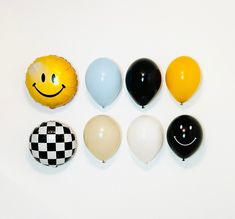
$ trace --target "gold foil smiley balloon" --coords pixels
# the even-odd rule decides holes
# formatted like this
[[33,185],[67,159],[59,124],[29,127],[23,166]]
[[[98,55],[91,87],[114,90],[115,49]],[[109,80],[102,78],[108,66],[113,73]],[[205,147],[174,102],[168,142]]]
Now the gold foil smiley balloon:
[[34,100],[42,104],[51,108],[55,108],[67,104],[73,98],[76,93],[78,84],[77,76],[75,70],[69,62],[63,58],[55,55],[48,55],[50,56],[45,56],[37,58],[28,68],[26,75],[26,85],[30,94]]

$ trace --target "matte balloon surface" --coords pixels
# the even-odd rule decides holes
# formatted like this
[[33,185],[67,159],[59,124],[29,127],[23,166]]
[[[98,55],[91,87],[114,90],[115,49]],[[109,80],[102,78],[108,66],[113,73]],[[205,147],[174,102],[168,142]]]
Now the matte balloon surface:
[[132,97],[136,102],[138,104],[143,107],[149,103],[155,95],[159,89],[161,85],[161,74],[159,69],[157,65],[152,61],[149,59],[144,58],[136,60],[134,63],[132,63],[127,72],[126,77],[126,86],[128,91]]
[[111,60],[107,58],[99,58],[94,61],[90,64],[86,73],[86,86],[89,92],[93,98],[100,106],[104,107],[112,103],[117,97],[120,92],[122,84],[122,80],[120,71],[117,65]]
[[135,119],[131,124],[128,129],[127,136],[127,140],[130,148],[137,158],[142,161],[146,163],[150,162],[156,155],[158,153],[162,146],[163,140],[163,130],[161,125],[159,121],[155,118],[151,116],[140,116]]
[[102,115],[98,115],[89,120],[85,127],[84,132],[84,140],[87,147],[92,154],[98,159],[104,162],[105,161],[111,158],[117,151],[121,143],[121,132],[118,125],[115,120],[108,116]]
[[166,83],[169,90],[176,100],[182,104],[183,103],[189,99],[196,91],[200,83],[201,79],[201,73],[200,68],[196,61],[190,57],[184,56],[180,57],[179,57],[172,61],[172,62],[169,66],[166,73]]
[[196,119],[191,116],[187,115],[182,115],[173,120],[169,126],[167,132],[167,140],[169,145],[174,152],[180,157],[184,159],[189,157],[190,156],[197,150],[200,145],[202,141],[203,136],[203,132],[200,124]]

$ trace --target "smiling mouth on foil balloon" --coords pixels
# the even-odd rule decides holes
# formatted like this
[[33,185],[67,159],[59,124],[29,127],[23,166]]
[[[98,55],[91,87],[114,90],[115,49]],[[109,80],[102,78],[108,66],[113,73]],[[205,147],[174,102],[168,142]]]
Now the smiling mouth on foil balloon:
[[66,88],[64,84],[62,84],[62,87],[57,93],[53,94],[46,94],[42,92],[36,87],[36,83],[32,83],[34,84],[32,85],[37,91],[39,93],[43,96],[46,97],[50,97],[48,98],[54,97],[58,95],[62,92],[64,88]]
[[78,84],[77,75],[75,70],[69,62],[63,58],[58,56],[52,55],[48,55],[50,56],[45,56],[37,58],[28,68],[26,75],[26,85],[31,96],[34,100],[42,104],[51,108],[55,108],[64,105],[72,100],[72,99],[76,93]]

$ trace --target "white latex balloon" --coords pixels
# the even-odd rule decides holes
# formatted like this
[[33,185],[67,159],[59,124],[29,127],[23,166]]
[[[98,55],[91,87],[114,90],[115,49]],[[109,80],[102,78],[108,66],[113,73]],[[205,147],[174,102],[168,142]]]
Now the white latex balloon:
[[159,151],[162,145],[163,141],[163,130],[161,125],[159,121],[155,118],[151,116],[147,116],[146,115],[138,117],[131,123],[131,124],[128,129],[127,135],[127,139],[129,146],[131,150],[135,155],[138,159],[146,163],[150,162],[156,155]]

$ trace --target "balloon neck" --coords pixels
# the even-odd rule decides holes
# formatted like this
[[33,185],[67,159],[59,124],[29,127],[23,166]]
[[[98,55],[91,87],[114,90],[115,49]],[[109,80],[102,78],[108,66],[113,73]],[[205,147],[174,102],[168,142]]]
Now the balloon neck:
[[183,106],[183,102],[181,102],[180,105]]
[[185,161],[185,158],[183,158],[182,161]]
[[142,106],[142,109],[144,109],[144,106]]
[[104,159],[103,161],[102,159],[102,163],[105,163]]

